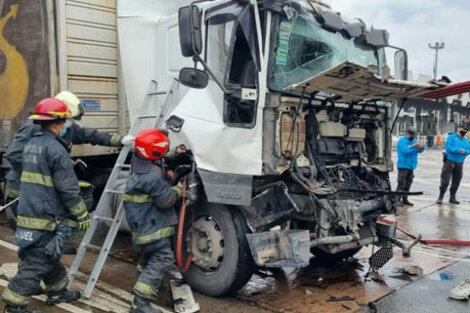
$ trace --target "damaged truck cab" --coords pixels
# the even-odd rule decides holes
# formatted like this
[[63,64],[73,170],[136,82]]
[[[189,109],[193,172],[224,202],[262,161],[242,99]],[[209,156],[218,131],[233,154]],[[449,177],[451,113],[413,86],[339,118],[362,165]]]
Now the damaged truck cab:
[[[218,0],[214,1],[200,1],[179,9],[179,14],[168,19],[178,19],[179,37],[182,56],[194,63],[194,67],[182,68],[172,88],[173,100],[164,102],[161,111],[173,142],[182,142],[193,152],[198,184],[191,184],[190,192],[199,193],[198,201],[191,207],[192,217],[186,224],[185,252],[192,257],[192,265],[183,275],[192,287],[206,294],[216,296],[234,292],[248,282],[256,267],[301,267],[307,265],[312,253],[318,257],[339,260],[353,255],[366,245],[376,245],[380,248],[371,258],[371,266],[378,269],[392,257],[395,224],[381,221],[380,215],[395,213],[396,203],[390,184],[389,173],[392,169],[390,102],[403,100],[433,86],[406,82],[407,60],[406,51],[389,46],[387,31],[368,28],[360,19],[347,20],[320,1],[291,0],[237,1]],[[386,49],[395,50],[395,73],[393,78],[386,63]]]

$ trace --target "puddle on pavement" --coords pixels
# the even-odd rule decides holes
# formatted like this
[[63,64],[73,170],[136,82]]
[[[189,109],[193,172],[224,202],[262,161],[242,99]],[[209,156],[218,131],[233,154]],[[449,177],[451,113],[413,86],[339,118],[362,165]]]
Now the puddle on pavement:
[[356,259],[339,263],[324,263],[314,257],[308,267],[299,270],[285,269],[270,271],[264,271],[259,275],[255,275],[245,288],[238,294],[241,299],[252,301],[261,307],[277,312],[309,313],[318,312],[355,312],[361,307],[379,299],[419,278],[418,276],[411,276],[399,274],[398,269],[408,265],[418,265],[423,268],[425,276],[452,263],[452,261],[433,256],[424,258],[418,254],[414,255],[410,258],[403,258],[400,251],[396,249],[394,258],[379,271],[382,282],[372,280],[367,274],[369,269],[368,258],[372,252],[370,248],[365,248],[356,255]]

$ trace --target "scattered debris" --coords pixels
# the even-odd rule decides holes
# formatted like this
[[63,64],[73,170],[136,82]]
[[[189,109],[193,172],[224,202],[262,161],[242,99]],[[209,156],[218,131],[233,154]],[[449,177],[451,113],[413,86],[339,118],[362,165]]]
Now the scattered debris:
[[310,281],[303,282],[301,285],[304,286],[319,287],[317,288],[325,289],[328,287],[328,283],[322,278],[318,278],[318,279]]
[[402,272],[408,274],[408,275],[417,276],[422,276],[424,272],[422,268],[420,266],[416,265],[410,265],[402,268]]
[[191,313],[198,312],[200,309],[199,303],[196,302],[192,293],[192,291],[189,285],[185,283],[181,280],[171,280],[170,283],[172,293],[174,302],[173,303],[175,312],[180,313]]
[[346,309],[349,310],[351,310],[351,308],[343,304],[341,306]]
[[313,295],[313,292],[308,289],[306,289],[305,292],[306,295],[309,296]]
[[330,298],[325,301],[330,302],[337,302],[348,301],[352,301],[356,300],[355,298],[348,296],[344,296],[340,297],[330,296]]
[[439,273],[439,276],[441,280],[453,280],[455,277],[454,273],[450,271],[446,270],[448,271],[443,271]]
[[470,279],[466,279],[457,286],[452,289],[449,293],[449,297],[456,300],[466,300],[470,299]]
[[377,313],[378,311],[377,307],[374,303],[370,303],[369,302],[368,307],[370,311],[370,313]]
[[370,272],[368,276],[369,276],[372,281],[377,282],[381,284],[385,284],[385,281],[381,274],[377,271],[374,271],[374,270]]
[[407,274],[403,273],[398,275],[394,275],[388,276],[391,278],[398,279],[411,282],[412,281],[414,280]]
[[265,278],[271,277],[275,276],[267,271],[264,271],[259,269],[254,273],[257,275],[261,277],[261,278]]

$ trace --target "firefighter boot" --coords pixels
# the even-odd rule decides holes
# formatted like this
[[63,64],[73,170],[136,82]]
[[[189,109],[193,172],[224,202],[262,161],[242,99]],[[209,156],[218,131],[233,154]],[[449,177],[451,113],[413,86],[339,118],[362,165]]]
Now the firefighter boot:
[[134,300],[132,303],[129,313],[164,313],[160,310],[155,309],[150,305],[150,300],[137,296],[135,296]]
[[439,197],[438,198],[436,202],[436,203],[440,205],[443,204],[443,199],[445,194],[445,190],[440,189]]
[[11,304],[7,303],[6,305],[5,303],[4,313],[43,313],[40,311],[30,311],[26,309],[27,308],[22,306],[18,306]]
[[79,291],[64,289],[61,291],[48,293],[48,298],[47,296],[46,303],[49,305],[55,305],[61,303],[70,303],[75,301],[81,298],[81,294]]
[[414,205],[413,203],[409,201],[407,196],[403,196],[402,205],[408,206],[412,206]]
[[461,203],[456,199],[456,193],[452,192],[451,192],[450,196],[449,203],[457,205]]

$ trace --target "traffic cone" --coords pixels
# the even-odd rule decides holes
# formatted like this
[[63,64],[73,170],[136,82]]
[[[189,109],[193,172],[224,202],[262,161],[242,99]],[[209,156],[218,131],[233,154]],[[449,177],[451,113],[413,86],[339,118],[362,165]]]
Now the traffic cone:
[[439,130],[436,140],[436,146],[438,146],[438,147],[442,146],[443,143],[442,140],[441,132]]

